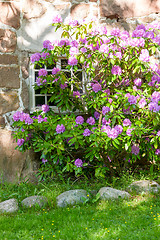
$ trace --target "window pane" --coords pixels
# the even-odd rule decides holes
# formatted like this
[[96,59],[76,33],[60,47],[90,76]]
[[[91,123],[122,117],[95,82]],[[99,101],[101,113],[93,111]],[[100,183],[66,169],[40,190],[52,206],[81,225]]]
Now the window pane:
[[78,69],[82,69],[82,64],[78,63],[77,67],[78,65]]
[[40,67],[37,63],[34,67],[35,69],[39,69],[44,68],[44,67],[43,63]]
[[68,60],[66,59],[61,59],[61,69],[66,69],[66,68],[68,65]]
[[78,82],[78,80],[82,81],[82,72],[81,71],[77,71],[75,74],[75,75],[77,79]]
[[83,95],[83,91],[82,87],[79,88],[80,85],[78,85],[80,84],[76,85],[76,82],[73,87],[73,91],[79,91],[81,95],[82,93]]
[[36,82],[36,78],[38,77],[38,72],[36,70],[35,75],[35,80]]
[[67,78],[71,78],[71,72],[69,72],[65,71],[64,73]]
[[36,106],[40,106],[44,104],[45,104],[45,96],[35,96],[35,104]]
[[40,94],[40,90],[42,89],[36,89],[35,92],[35,94]]
[[52,75],[52,71],[48,71],[48,75]]
[[52,68],[56,67],[56,63],[49,64],[49,62],[46,67],[48,69],[54,69]]

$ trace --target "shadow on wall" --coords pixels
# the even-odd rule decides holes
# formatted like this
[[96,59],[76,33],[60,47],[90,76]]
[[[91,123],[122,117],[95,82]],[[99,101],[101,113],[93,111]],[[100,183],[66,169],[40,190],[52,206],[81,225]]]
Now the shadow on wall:
[[[37,40],[38,40],[38,44],[44,40],[47,40],[43,38],[50,32],[54,30],[52,25],[51,27],[52,19],[55,13],[57,14],[59,9],[56,9],[54,4],[49,3],[51,1],[45,1],[49,4],[46,5],[42,3],[44,2],[40,2],[37,0],[29,0],[13,1],[11,2],[3,0],[3,2],[0,2],[0,21],[4,24],[8,25],[18,30],[18,37],[22,37],[24,42],[27,44],[27,49],[30,49],[30,45],[31,45]],[[63,19],[64,18],[69,15],[69,8],[64,9],[64,5],[62,9],[60,7],[60,11],[62,14],[61,13]],[[10,44],[10,39],[6,37],[4,41],[4,36],[2,36],[3,40],[3,45],[7,45],[8,47]],[[22,23],[20,18],[21,16],[21,9],[23,14],[23,18]],[[29,30],[30,24],[33,29]],[[50,17],[48,13],[48,11],[50,13]],[[3,53],[6,50],[2,50]],[[0,39],[1,41],[1,37],[0,35]],[[49,7],[51,6],[52,8]]]

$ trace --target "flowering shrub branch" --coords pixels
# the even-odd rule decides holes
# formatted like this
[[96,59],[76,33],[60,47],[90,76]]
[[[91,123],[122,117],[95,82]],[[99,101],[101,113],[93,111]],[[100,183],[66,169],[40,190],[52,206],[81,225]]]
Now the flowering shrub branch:
[[[21,112],[16,112],[13,117],[14,121],[14,126],[18,128],[15,132],[14,138],[16,138],[19,150],[24,151],[27,149],[33,148],[35,152],[40,152],[43,164],[54,172],[59,171],[73,171],[77,174],[84,172],[94,172],[96,176],[103,176],[108,172],[113,174],[120,171],[129,163],[137,162],[142,159],[153,162],[159,160],[160,150],[160,71],[155,57],[160,45],[160,23],[154,22],[146,26],[142,25],[138,25],[131,35],[126,31],[121,31],[118,29],[112,29],[110,35],[104,26],[96,26],[94,22],[86,23],[79,23],[78,21],[70,19],[68,23],[63,23],[61,17],[54,17],[53,25],[57,31],[60,27],[63,31],[61,40],[52,43],[48,40],[44,41],[42,53],[36,53],[31,56],[31,62],[41,67],[36,80],[35,89],[39,89],[42,94],[47,93],[51,95],[50,102],[55,103],[59,110],[59,114],[57,114],[47,105],[43,105],[41,110],[36,112],[31,115]],[[68,60],[68,65],[66,68],[74,73],[72,77],[68,77],[61,69],[54,67],[50,76],[42,66],[55,64],[63,54]],[[80,82],[76,74],[78,71],[80,65],[85,73],[85,83]],[[73,84],[76,88],[76,92],[72,88]],[[82,90],[86,90],[84,94],[81,94]]]

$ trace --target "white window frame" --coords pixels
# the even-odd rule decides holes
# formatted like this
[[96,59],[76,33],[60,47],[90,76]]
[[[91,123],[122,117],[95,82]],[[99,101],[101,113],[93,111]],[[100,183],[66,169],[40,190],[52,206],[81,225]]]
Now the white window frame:
[[[35,73],[39,71],[39,69],[35,69],[33,64],[30,65],[29,78],[30,100],[30,113],[32,113],[36,111],[41,109],[41,106],[36,106],[35,96],[44,96],[45,98],[45,103],[43,104],[47,104],[47,94],[36,94],[35,91],[34,87],[35,81]],[[82,96],[85,92],[86,74],[83,69],[78,70],[81,72],[82,72],[82,94],[81,94]],[[60,57],[56,63],[56,67],[60,69],[61,69],[61,59],[64,60],[62,59],[66,60],[66,58],[64,57]],[[59,113],[59,110],[57,106],[49,106],[55,111],[53,112]],[[70,71],[71,72],[71,76],[73,76],[73,68],[70,69],[72,70],[65,69],[67,70],[63,69],[64,73],[65,71],[68,72]],[[52,71],[52,69],[47,69],[46,68],[46,66],[45,65],[45,69],[48,71]],[[71,90],[73,90],[73,85],[71,85]]]

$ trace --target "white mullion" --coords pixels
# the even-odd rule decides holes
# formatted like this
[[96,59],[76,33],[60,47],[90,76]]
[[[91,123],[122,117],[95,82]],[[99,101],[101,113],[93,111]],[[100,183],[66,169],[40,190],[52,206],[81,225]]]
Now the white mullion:
[[[71,73],[71,80],[72,82],[73,73],[73,69],[72,67],[70,71]],[[71,90],[72,92],[74,88],[73,87],[73,83],[71,83]]]
[[30,71],[30,85],[29,83],[30,91],[30,95],[31,99],[30,106],[32,112],[35,108],[35,91],[33,86],[35,81],[35,79],[34,68],[32,64]]
[[85,74],[83,70],[82,71],[82,83],[83,91],[83,95],[85,92]]
[[58,59],[57,64],[56,62],[56,67],[60,69],[61,71],[61,59]]

